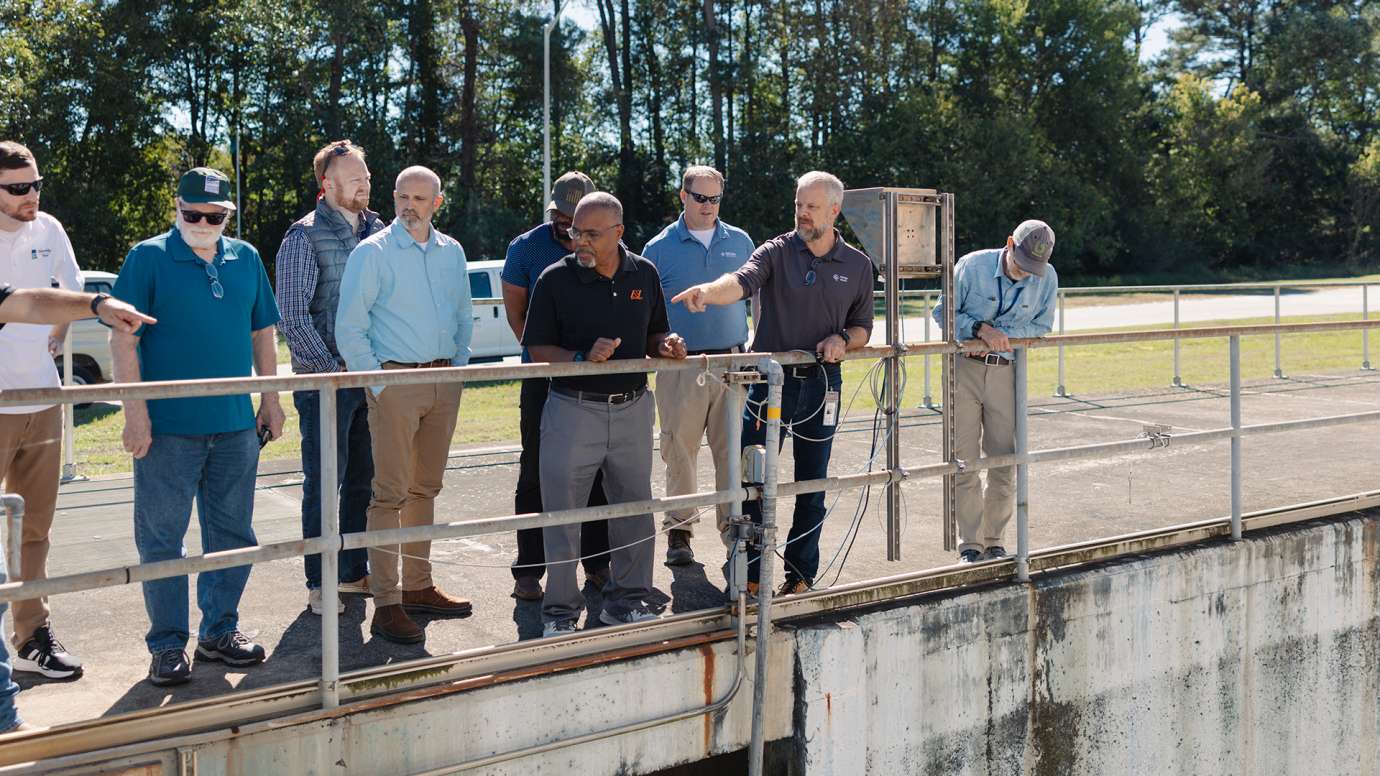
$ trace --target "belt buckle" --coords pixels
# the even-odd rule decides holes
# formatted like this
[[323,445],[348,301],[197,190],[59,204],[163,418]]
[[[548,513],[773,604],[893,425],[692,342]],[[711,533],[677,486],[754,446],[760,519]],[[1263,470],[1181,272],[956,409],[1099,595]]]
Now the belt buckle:
[[984,358],[984,363],[987,365],[1002,365],[1002,357],[995,353],[987,353]]
[[611,405],[619,405],[623,403],[626,403],[631,400],[631,392],[624,392],[626,393],[610,394],[607,398],[607,403]]

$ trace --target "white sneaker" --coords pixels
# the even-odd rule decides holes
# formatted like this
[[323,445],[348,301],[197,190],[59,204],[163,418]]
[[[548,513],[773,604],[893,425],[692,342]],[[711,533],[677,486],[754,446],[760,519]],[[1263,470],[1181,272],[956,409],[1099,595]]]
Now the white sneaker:
[[[323,615],[323,608],[322,594],[320,588],[309,589],[309,597],[308,601],[310,610],[314,615]],[[342,614],[345,610],[345,604],[337,599],[337,613]]]
[[546,623],[543,628],[543,638],[573,634],[578,631],[578,627],[577,620],[573,619],[555,621]]
[[600,622],[609,626],[629,624],[651,621],[659,619],[657,615],[644,607],[639,606],[617,615],[612,614],[605,610],[601,610],[599,617]]

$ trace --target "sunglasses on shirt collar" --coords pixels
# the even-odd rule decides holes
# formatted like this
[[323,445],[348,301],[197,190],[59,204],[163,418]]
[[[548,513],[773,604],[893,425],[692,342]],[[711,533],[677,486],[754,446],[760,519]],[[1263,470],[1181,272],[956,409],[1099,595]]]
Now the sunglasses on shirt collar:
[[23,196],[28,194],[31,190],[37,192],[42,190],[44,179],[40,177],[31,182],[0,184],[0,188],[14,196]]

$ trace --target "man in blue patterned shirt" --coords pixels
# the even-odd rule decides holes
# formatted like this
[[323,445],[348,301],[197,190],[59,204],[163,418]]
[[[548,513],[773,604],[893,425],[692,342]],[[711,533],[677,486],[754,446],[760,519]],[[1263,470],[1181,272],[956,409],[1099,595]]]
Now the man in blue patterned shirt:
[[[567,172],[555,182],[547,210],[548,220],[514,239],[508,249],[502,274],[502,291],[508,322],[518,340],[522,342],[531,291],[544,270],[575,251],[569,233],[576,206],[584,196],[595,191],[592,181],[581,172]],[[520,396],[520,434],[522,448],[518,481],[515,494],[515,513],[520,514],[543,511],[539,473],[540,423],[550,384],[547,378],[522,380]],[[513,596],[520,600],[537,601],[543,598],[541,583],[545,560],[542,528],[517,531],[518,552],[512,570],[515,580]],[[607,583],[609,565],[608,520],[596,520],[582,524],[580,553],[588,582],[599,590]],[[587,505],[600,506],[607,504],[600,473],[595,479]],[[532,361],[525,347],[522,362]]]
[[[286,341],[295,375],[344,371],[344,362],[335,343],[335,320],[341,278],[349,255],[359,242],[385,228],[377,213],[368,208],[371,183],[363,149],[344,139],[324,146],[313,158],[313,172],[321,191],[314,210],[289,227],[276,258],[277,298],[282,317],[279,328]],[[364,531],[373,470],[367,407],[363,388],[349,388],[336,392],[337,482],[333,485],[339,492],[339,529],[342,534]],[[302,538],[317,538],[321,532],[320,400],[318,391],[294,391],[293,400],[299,414],[303,475]],[[368,550],[361,548],[339,551],[338,574],[341,593],[368,594]],[[321,555],[308,555],[304,560],[309,611],[321,615]]]

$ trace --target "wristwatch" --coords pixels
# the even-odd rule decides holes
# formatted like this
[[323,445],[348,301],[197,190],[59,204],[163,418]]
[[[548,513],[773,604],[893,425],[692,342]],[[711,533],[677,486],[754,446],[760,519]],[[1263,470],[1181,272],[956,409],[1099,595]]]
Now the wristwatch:
[[573,362],[586,362],[586,351],[580,351],[575,353],[572,359]]
[[987,322],[983,321],[978,321],[973,325],[970,336],[971,338],[976,339],[979,337],[979,332],[981,328]]
[[103,293],[97,293],[90,302],[90,308],[93,315],[99,316],[98,307],[107,299],[111,298],[109,294]]
[[851,338],[846,329],[838,332],[838,336],[840,336],[844,342],[846,347],[850,344]]

